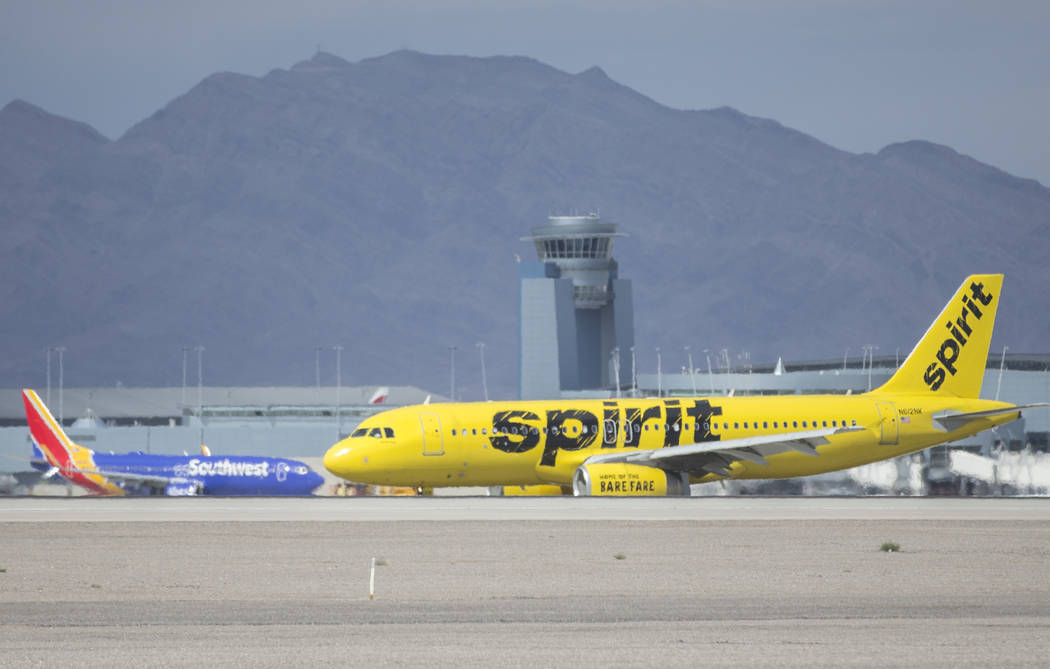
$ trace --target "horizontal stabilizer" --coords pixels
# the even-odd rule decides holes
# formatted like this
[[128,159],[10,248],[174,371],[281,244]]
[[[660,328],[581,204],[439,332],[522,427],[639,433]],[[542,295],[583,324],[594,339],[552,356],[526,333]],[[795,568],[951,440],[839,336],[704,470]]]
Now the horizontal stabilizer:
[[946,431],[952,431],[961,427],[973,420],[1015,413],[1020,417],[1020,411],[1024,409],[1035,408],[1050,406],[1048,403],[1033,403],[1035,404],[1019,405],[967,413],[947,411],[932,415],[933,422],[940,425]]

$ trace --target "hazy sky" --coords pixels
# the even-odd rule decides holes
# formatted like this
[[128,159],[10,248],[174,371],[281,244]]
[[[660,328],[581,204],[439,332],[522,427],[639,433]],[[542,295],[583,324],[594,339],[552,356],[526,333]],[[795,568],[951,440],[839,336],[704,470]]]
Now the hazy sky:
[[404,48],[439,54],[526,55],[573,73],[598,64],[614,79],[674,108],[709,108],[728,105],[752,115],[772,118],[839,148],[855,152],[876,151],[889,143],[918,138],[941,143],[1012,173],[1050,183],[1050,1],[827,0],[617,1],[438,0],[381,2],[321,0],[282,2],[262,0],[0,0],[0,106],[18,97],[60,115],[87,122],[113,139],[213,72],[224,70],[257,75],[309,58],[319,47],[353,62]]

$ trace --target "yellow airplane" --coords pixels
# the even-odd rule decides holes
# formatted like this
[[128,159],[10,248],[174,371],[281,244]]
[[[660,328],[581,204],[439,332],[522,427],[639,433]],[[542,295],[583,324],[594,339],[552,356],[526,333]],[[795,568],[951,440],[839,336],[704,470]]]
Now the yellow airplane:
[[833,471],[891,458],[977,433],[1020,418],[1020,410],[1046,404],[1022,405],[979,399],[1003,278],[1000,274],[968,276],[894,376],[878,390],[858,395],[745,396],[451,403],[398,408],[369,417],[347,438],[328,449],[323,464],[335,475],[357,482],[425,488],[448,486],[559,486],[578,495],[689,495],[689,484],[726,479],[799,477]]

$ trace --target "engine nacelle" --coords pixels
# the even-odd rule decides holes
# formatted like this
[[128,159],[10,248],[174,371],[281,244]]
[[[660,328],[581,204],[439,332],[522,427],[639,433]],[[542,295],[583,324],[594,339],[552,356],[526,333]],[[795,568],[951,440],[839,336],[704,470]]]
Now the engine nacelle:
[[168,483],[164,490],[164,496],[195,496],[201,493],[201,483],[191,482],[174,482]]
[[559,485],[547,484],[535,484],[533,485],[508,485],[496,487],[498,490],[497,495],[506,496],[559,496],[567,494],[567,489]]
[[573,495],[578,496],[690,496],[689,475],[665,471],[654,467],[621,463],[581,465],[573,475]]

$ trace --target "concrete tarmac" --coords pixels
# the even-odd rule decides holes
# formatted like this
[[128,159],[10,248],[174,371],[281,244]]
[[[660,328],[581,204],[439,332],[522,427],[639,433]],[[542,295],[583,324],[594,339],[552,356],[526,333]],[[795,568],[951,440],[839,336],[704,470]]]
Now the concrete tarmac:
[[[49,499],[0,499],[0,666],[435,666],[439,667],[708,665],[774,667],[1045,666],[1050,642],[1050,499],[761,499],[498,499]],[[368,600],[370,558],[377,557],[374,601]],[[890,540],[902,551],[888,554],[878,548]]]

